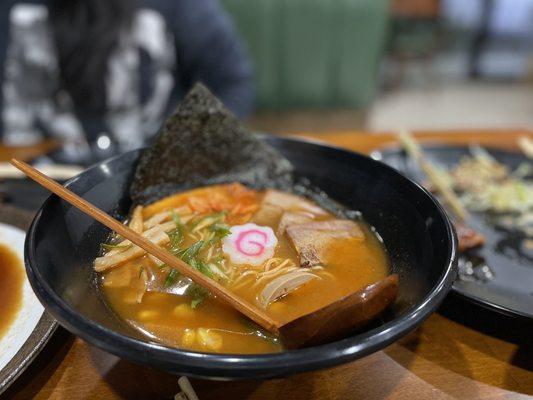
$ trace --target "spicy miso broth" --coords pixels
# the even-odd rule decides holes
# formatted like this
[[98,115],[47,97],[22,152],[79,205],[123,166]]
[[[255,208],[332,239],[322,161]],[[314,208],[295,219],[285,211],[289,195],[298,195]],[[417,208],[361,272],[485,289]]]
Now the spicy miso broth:
[[[256,191],[235,183],[201,188],[176,194],[144,207],[136,206],[128,223],[131,228],[252,303],[260,307],[277,320],[288,321],[318,309],[341,297],[381,280],[389,274],[389,261],[383,245],[370,227],[362,220],[353,221],[339,218],[305,198],[275,190]],[[121,318],[153,340],[175,347],[207,352],[236,353],[262,353],[283,351],[282,341],[266,332],[186,278],[131,243],[115,237],[105,244],[103,255],[95,260],[95,269],[100,273],[100,283],[107,302]]]

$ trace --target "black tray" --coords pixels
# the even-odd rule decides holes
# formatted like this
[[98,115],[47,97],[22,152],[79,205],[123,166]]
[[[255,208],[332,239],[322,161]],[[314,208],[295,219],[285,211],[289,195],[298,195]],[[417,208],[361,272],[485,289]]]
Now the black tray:
[[[485,265],[489,267],[489,274],[478,273],[478,278],[460,272],[459,277],[453,285],[453,291],[476,303],[505,314],[533,319],[533,250],[525,248],[522,240],[516,235],[498,228],[491,223],[486,213],[471,213],[468,225],[485,235],[486,243],[484,247],[470,252],[459,260],[460,265],[469,261],[481,268]],[[402,149],[388,149],[373,153],[373,157],[389,164],[413,179],[422,182],[426,177]],[[458,147],[452,146],[429,146],[424,148],[425,153],[430,160],[448,168],[453,167],[464,156],[469,155],[469,149],[465,146]],[[489,153],[500,162],[514,169],[524,162],[530,162],[522,153],[486,148]]]

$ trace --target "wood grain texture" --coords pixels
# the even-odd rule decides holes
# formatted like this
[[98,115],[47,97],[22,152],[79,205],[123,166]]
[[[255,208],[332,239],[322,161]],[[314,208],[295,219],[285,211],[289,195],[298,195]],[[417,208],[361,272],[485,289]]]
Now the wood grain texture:
[[[417,329],[386,349],[360,360],[331,369],[296,375],[288,378],[263,381],[213,382],[193,378],[192,382],[201,400],[218,399],[248,399],[252,400],[275,399],[366,399],[467,399],[512,400],[531,399],[533,395],[533,325],[531,321],[514,319],[493,313],[471,304],[451,294],[438,312],[432,315]],[[60,329],[36,361],[0,399],[136,399],[171,398],[178,390],[177,377],[135,365],[91,346]],[[525,134],[532,137],[530,131],[502,131],[489,133],[477,132],[419,134],[424,142],[442,141],[459,144],[474,142],[498,147],[513,148],[516,138]],[[317,139],[362,152],[369,152],[383,145],[392,146],[396,139],[391,135],[376,135],[348,132],[321,136]]]

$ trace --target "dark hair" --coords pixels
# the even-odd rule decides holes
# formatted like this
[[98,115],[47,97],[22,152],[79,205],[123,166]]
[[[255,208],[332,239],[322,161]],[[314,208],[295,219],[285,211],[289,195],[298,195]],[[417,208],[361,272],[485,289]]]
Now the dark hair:
[[134,12],[134,1],[130,0],[52,0],[50,4],[50,20],[57,50],[61,84],[70,94],[76,106],[82,106],[96,112],[102,112],[106,107],[106,98],[105,81],[108,70],[108,58],[118,43],[121,33],[130,27]]

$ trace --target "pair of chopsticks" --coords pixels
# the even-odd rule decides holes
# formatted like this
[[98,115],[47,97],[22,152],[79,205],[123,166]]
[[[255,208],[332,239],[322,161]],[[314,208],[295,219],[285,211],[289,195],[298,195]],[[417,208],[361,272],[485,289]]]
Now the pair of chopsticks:
[[12,159],[11,164],[27,176],[72,205],[130,241],[169,266],[208,290],[237,310],[270,332],[278,334],[281,324],[269,317],[264,311],[259,309],[237,296],[219,283],[212,280],[162,248],[158,246],[110,216],[106,213],[59,184],[55,181],[24,162]]

